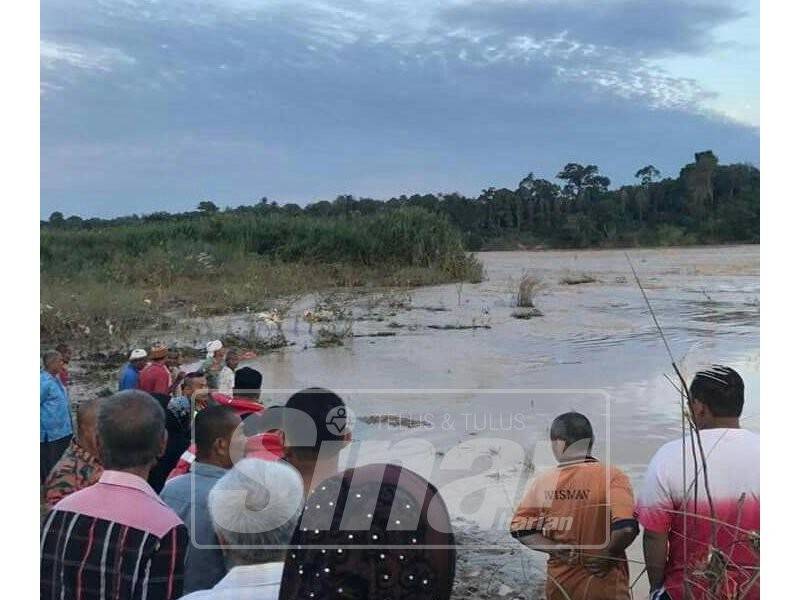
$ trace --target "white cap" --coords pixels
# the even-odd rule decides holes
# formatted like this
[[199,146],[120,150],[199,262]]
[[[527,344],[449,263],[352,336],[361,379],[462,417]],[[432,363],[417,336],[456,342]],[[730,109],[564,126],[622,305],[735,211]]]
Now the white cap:
[[219,340],[214,340],[206,343],[207,358],[211,358],[215,352],[223,348],[223,343]]
[[135,360],[139,359],[146,358],[148,354],[144,349],[135,349],[130,353],[129,360]]
[[208,506],[215,529],[224,531],[227,546],[288,546],[304,503],[304,494],[302,480],[298,472],[290,465],[282,461],[267,461],[253,457],[242,459],[217,482],[209,493]]

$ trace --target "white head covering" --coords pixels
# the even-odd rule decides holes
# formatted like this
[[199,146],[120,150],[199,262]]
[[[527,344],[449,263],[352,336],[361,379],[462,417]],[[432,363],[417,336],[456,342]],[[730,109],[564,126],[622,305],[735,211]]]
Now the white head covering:
[[129,360],[136,360],[144,358],[146,358],[148,354],[144,349],[135,349],[130,353]]
[[206,348],[207,354],[207,358],[212,358],[215,352],[219,350],[223,347],[223,343],[219,340],[214,340],[207,343]]
[[214,527],[223,532],[227,545],[232,548],[240,546],[280,546],[289,544],[304,503],[303,481],[296,469],[284,461],[267,461],[253,457],[242,459],[215,484],[208,496],[208,506]]

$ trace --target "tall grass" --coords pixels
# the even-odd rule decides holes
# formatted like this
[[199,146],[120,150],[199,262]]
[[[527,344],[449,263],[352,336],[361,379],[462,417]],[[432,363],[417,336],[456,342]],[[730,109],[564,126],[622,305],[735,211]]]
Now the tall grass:
[[516,307],[529,308],[534,306],[533,299],[536,292],[540,284],[537,278],[530,274],[526,274],[521,278],[518,288],[515,303]]
[[339,263],[366,266],[387,265],[421,267],[438,267],[453,270],[453,278],[460,278],[464,252],[458,232],[444,217],[414,207],[376,215],[318,218],[308,216],[223,214],[178,220],[77,230],[43,228],[41,235],[42,274],[68,275],[77,273],[137,281],[153,278],[159,280],[174,274],[201,276],[218,264],[243,255],[255,255],[285,262]]
[[371,285],[415,285],[456,281],[479,281],[483,275],[480,263],[464,251],[458,231],[443,217],[415,207],[374,215],[319,218],[306,215],[281,215],[227,214],[75,230],[48,228],[41,230],[41,332],[44,339],[102,334],[115,339],[140,324],[154,322],[175,311],[193,314],[215,314],[261,307],[268,298],[334,287]]

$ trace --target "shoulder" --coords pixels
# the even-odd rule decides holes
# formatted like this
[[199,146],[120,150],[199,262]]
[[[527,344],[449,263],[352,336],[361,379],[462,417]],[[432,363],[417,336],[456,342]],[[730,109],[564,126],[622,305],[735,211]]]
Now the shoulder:
[[758,433],[745,429],[738,429],[737,432],[736,439],[743,445],[751,445],[757,448],[761,447],[760,446],[760,436]]
[[622,484],[630,486],[630,479],[626,473],[621,469],[614,465],[610,465],[607,467],[609,475],[609,480],[617,484]]
[[173,496],[183,496],[186,490],[189,486],[191,482],[191,477],[189,473],[187,473],[172,478],[167,481],[161,493],[162,499]]
[[177,534],[179,539],[186,536],[186,527],[183,520],[178,515],[169,505],[162,500],[158,499],[153,501],[154,505],[150,512],[151,522],[151,530],[153,534],[163,538],[170,536],[174,532]]
[[68,495],[57,502],[53,507],[52,511],[69,512],[81,512],[85,505],[90,504],[95,495],[95,491],[94,486],[88,487]]
[[[657,467],[661,465],[669,465],[675,462],[682,463],[682,456],[684,445],[684,438],[679,438],[666,443],[658,449],[651,459],[650,464],[651,468]],[[689,439],[686,439],[686,447],[688,452],[691,444]]]

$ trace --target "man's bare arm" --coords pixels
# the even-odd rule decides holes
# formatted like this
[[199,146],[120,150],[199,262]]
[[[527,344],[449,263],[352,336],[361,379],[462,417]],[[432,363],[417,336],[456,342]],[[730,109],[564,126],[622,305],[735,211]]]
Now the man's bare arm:
[[560,542],[558,542],[546,537],[538,532],[519,536],[515,536],[518,541],[529,548],[538,551],[547,553],[552,557],[566,558],[571,553],[572,548]]
[[651,591],[663,586],[665,566],[667,561],[668,551],[668,538],[666,533],[659,533],[646,529],[643,536],[643,547],[645,563]]
[[584,558],[584,563],[587,569],[594,575],[602,576],[607,572],[616,564],[624,560],[626,548],[632,544],[638,534],[638,527],[635,523],[629,526],[625,526],[612,530],[610,535],[609,542],[602,554],[588,556]]

